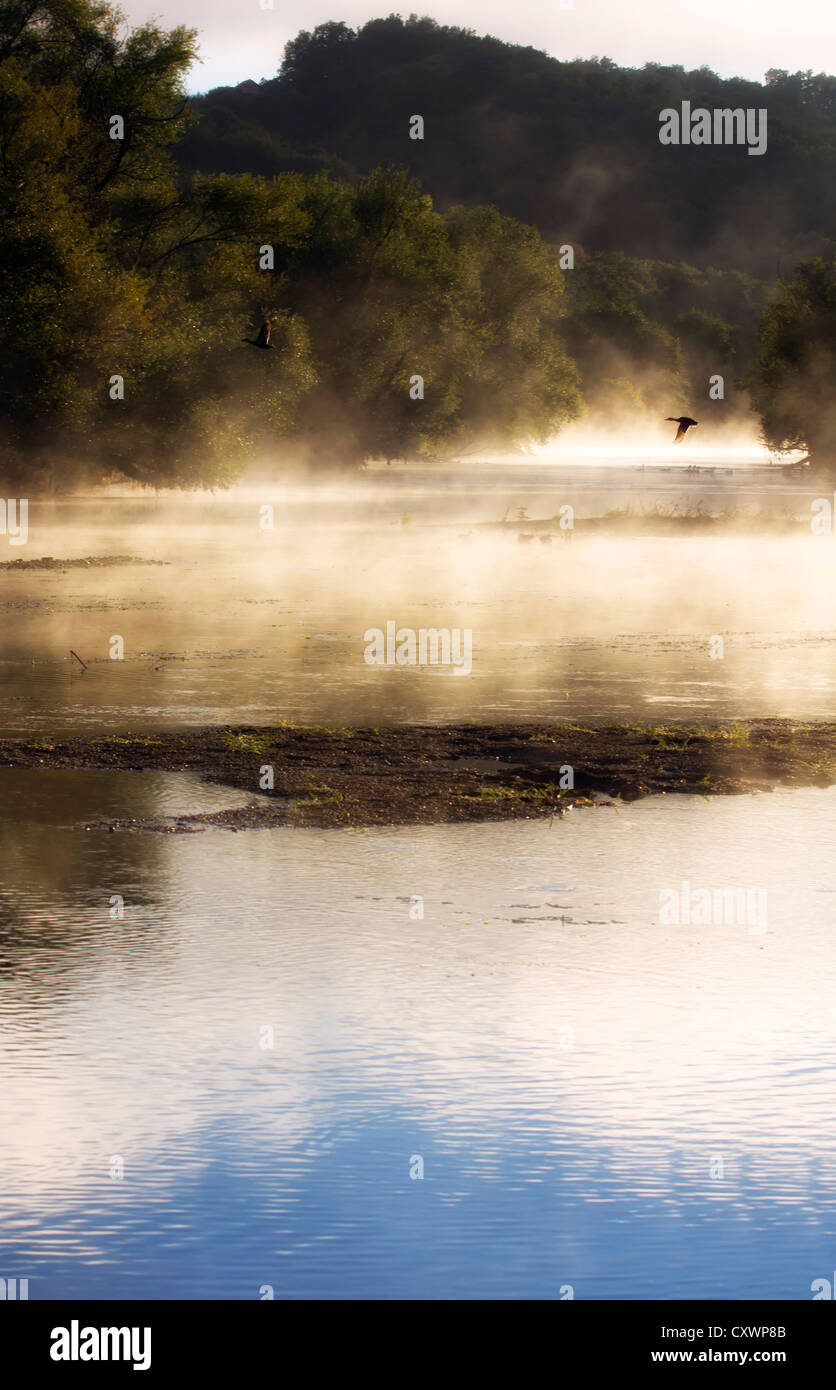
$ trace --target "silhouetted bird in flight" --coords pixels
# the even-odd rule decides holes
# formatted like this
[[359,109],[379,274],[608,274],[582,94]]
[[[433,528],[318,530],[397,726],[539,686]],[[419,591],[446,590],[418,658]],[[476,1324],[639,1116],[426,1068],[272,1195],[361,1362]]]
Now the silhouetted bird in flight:
[[676,434],[674,442],[679,443],[684,438],[687,431],[690,427],[698,425],[699,422],[687,416],[681,417],[666,417],[666,420],[677,423],[679,427]]
[[275,347],[269,341],[271,334],[271,321],[264,321],[261,326],[257,338],[253,339],[247,338],[242,339],[243,342],[248,343],[261,349],[272,349]]

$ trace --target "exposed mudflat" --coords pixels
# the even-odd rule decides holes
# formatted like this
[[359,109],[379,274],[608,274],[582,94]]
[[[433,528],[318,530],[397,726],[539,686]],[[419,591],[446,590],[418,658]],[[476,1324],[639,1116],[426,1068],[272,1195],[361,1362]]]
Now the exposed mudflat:
[[73,569],[109,568],[130,565],[164,565],[169,562],[124,555],[90,556],[77,558],[61,559],[50,556],[25,560],[21,558],[0,563],[0,571],[34,570],[39,571],[63,571]]
[[310,727],[286,724],[271,728],[218,726],[182,732],[52,740],[0,740],[1,766],[184,770],[255,794],[255,803],[238,808],[175,817],[105,821],[95,828],[144,829],[186,833],[210,825],[236,830],[283,824],[328,827],[487,821],[560,816],[573,806],[665,793],[730,794],[770,789],[778,785],[825,786],[836,783],[836,723],[762,719],[723,725],[557,724],[406,726],[364,729]]

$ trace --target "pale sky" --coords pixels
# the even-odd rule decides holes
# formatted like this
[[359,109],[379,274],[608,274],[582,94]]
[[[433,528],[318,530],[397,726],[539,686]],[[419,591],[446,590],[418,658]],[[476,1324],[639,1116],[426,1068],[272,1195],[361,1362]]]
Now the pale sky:
[[[512,6],[497,0],[429,0],[425,6],[415,1],[415,12],[433,16],[439,23],[456,25],[543,50],[561,59],[606,55],[625,66],[640,66],[646,61],[680,63],[689,68],[706,64],[724,76],[739,75],[759,80],[770,67],[836,73],[836,28],[831,5],[822,0],[684,0],[519,0]],[[154,17],[167,28],[183,22],[199,30],[202,64],[193,70],[188,87],[193,91],[276,75],[285,42],[299,31],[330,20],[343,20],[352,27],[394,11],[392,0],[273,0],[274,9],[261,10],[259,0],[121,0],[120,6],[132,24]],[[394,12],[409,15],[412,5]]]

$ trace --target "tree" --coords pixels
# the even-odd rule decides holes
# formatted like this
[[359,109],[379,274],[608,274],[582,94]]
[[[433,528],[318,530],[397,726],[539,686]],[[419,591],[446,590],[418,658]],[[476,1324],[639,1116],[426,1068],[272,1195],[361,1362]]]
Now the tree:
[[565,278],[559,268],[557,252],[545,245],[538,232],[489,207],[468,210],[454,209],[445,218],[448,234],[457,253],[460,283],[458,301],[467,353],[457,352],[450,368],[470,442],[485,442],[499,448],[527,442],[542,443],[582,412],[579,371],[565,347]]
[[[836,219],[836,79],[822,75],[769,73],[766,84],[673,64],[626,68],[602,58],[561,62],[547,54],[423,18],[390,15],[354,28],[331,22],[300,34],[288,44],[281,70],[273,80],[210,92],[195,102],[202,114],[224,113],[213,139],[207,126],[186,137],[180,152],[186,167],[206,170],[304,171],[317,160],[364,175],[380,165],[401,164],[420,180],[437,207],[496,205],[500,211],[538,229],[547,241],[583,243],[591,249],[720,268],[771,278],[778,257],[821,255]],[[740,145],[663,146],[658,142],[659,112],[685,100],[695,108],[768,108],[768,154],[750,158]],[[409,140],[407,123],[414,112],[425,118],[427,139]]]
[[836,473],[836,401],[833,396],[836,379],[836,254],[827,260],[819,257],[799,265],[792,281],[780,281],[777,298],[765,309],[761,323],[758,358],[751,376],[751,398],[761,416],[764,438],[770,447],[779,451],[801,449],[808,453],[813,463]]
[[[181,83],[194,54],[194,34],[147,25],[123,34],[118,13],[94,0],[0,1],[0,287],[5,311],[0,331],[4,378],[0,402],[0,465],[6,479],[25,478],[29,486],[68,486],[78,479],[121,474],[157,486],[223,486],[234,479],[250,456],[286,448],[322,464],[356,464],[369,456],[426,455],[486,442],[512,444],[544,438],[580,410],[576,374],[561,342],[562,276],[538,233],[487,207],[439,213],[416,179],[400,167],[380,166],[360,180],[287,172],[271,179],[243,173],[182,176],[171,151],[192,118]],[[297,41],[296,64],[336,60],[351,34],[336,24]],[[259,353],[242,343],[247,322],[264,318],[272,320],[274,353]],[[433,25],[417,26],[434,43]]]
[[279,242],[301,232],[298,183],[220,176],[181,181],[171,151],[191,119],[181,82],[195,54],[193,31],[145,25],[121,37],[118,13],[92,0],[47,0],[38,4],[14,2],[0,5],[0,285],[4,309],[0,332],[4,387],[0,400],[0,433],[4,474],[52,486],[115,469],[152,483],[216,485],[230,480],[261,433],[288,428],[294,404],[313,379],[304,326],[285,313],[275,323],[276,364],[268,379],[240,344],[242,326],[251,314],[268,310],[256,253],[267,232]]
[[319,381],[302,405],[299,441],[309,450],[355,462],[370,456],[387,457],[448,453],[482,442],[509,444],[544,438],[580,410],[576,373],[561,344],[555,325],[562,286],[555,259],[535,233],[488,208],[439,214],[415,180],[401,169],[379,168],[353,188],[323,175],[306,182],[303,204],[310,223],[306,236],[281,267],[284,283],[279,299],[308,324]]

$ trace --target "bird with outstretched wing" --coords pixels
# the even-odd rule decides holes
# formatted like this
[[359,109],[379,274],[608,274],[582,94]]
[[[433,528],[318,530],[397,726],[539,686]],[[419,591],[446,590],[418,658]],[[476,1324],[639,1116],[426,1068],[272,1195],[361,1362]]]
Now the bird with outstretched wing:
[[686,416],[680,417],[666,417],[666,420],[677,423],[679,426],[673,443],[677,443],[681,442],[690,427],[698,425],[699,422]]

